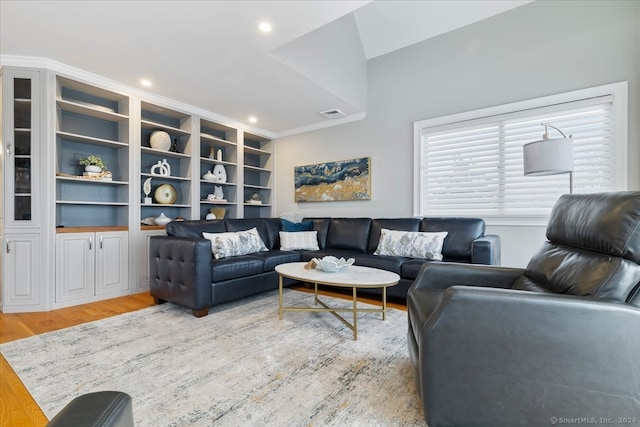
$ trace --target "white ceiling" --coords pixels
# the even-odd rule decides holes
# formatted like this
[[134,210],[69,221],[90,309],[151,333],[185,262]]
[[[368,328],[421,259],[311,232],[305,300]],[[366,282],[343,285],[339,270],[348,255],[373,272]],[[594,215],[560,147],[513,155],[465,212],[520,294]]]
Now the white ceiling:
[[[46,58],[138,88],[140,78],[149,78],[154,84],[147,91],[213,112],[249,126],[248,116],[257,116],[258,122],[253,126],[275,135],[330,124],[317,112],[337,108],[351,118],[359,118],[366,112],[366,68],[367,60],[472,23],[527,3],[532,0],[410,1],[313,1],[309,0],[217,1],[111,1],[95,0],[73,1],[34,1],[0,0],[0,62],[10,64],[19,56]],[[257,27],[264,19],[274,26],[270,34],[261,33]]]

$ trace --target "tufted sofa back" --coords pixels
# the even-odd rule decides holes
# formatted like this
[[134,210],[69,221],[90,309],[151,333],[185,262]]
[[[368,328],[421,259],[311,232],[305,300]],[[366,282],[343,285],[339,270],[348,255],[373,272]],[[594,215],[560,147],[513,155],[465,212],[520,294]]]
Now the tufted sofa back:
[[202,232],[213,233],[242,231],[250,229],[255,227],[268,249],[277,249],[280,245],[279,235],[280,223],[278,218],[257,218],[239,219],[227,218],[229,219],[209,220],[179,221],[172,221],[166,225],[166,232],[168,236],[194,238],[199,239],[203,238]]
[[442,252],[446,261],[454,261],[467,262],[471,257],[471,249],[474,240],[484,236],[485,230],[485,220],[478,218],[431,217],[426,217],[421,220],[419,232],[432,232],[447,231],[448,234],[444,241]]
[[167,224],[165,230],[168,236],[200,239],[203,238],[203,232],[212,233],[218,233],[227,231],[225,220],[219,219],[217,220],[208,220],[186,221],[172,221]]
[[[373,253],[377,247],[382,229],[413,231],[445,231],[449,233],[445,239],[442,251],[445,261],[470,262],[473,241],[485,235],[485,221],[478,218],[446,218],[428,217],[426,218],[391,218],[383,219],[361,218],[305,218],[304,221],[313,221],[313,228],[317,233],[319,249],[352,250],[361,253]],[[267,248],[271,250],[280,248],[279,232],[281,227],[279,218],[251,218],[241,219],[228,218],[219,220],[171,221],[166,227],[167,236],[201,239],[203,232],[214,233],[240,231],[256,227]]]
[[640,307],[640,192],[614,192],[607,193],[563,195],[554,206],[546,231],[548,241],[534,254],[527,267],[525,275],[515,282],[514,288],[593,297],[627,302]]

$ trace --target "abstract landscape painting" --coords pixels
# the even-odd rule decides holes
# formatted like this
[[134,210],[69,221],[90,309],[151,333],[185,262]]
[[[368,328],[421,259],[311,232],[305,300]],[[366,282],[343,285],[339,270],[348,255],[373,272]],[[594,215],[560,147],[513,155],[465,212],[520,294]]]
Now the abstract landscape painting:
[[371,200],[370,157],[339,161],[294,167],[295,195],[295,202],[313,202],[359,200]]

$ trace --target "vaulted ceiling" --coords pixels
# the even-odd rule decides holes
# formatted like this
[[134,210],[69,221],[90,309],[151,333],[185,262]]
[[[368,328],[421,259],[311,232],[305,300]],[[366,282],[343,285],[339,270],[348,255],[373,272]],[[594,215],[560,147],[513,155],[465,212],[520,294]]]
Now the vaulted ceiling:
[[[109,1],[95,0],[73,1],[29,1],[1,0],[0,5],[0,63],[13,64],[22,56],[44,58],[86,71],[138,88],[142,78],[150,79],[152,86],[143,90],[213,112],[273,135],[284,134],[359,118],[367,112],[367,65],[370,60],[401,48],[526,4],[532,0],[386,1],[295,0],[273,1]],[[318,112],[337,109],[345,114],[345,118],[328,121]],[[272,31],[264,34],[257,27],[264,20],[272,24]],[[247,121],[251,115],[259,120],[252,125]]]

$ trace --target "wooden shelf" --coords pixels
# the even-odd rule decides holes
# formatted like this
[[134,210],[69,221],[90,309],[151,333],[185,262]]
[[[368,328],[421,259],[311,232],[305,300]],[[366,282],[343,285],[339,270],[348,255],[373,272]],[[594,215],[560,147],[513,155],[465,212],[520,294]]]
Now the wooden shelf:
[[66,201],[62,200],[57,200],[55,204],[62,205],[83,205],[106,206],[112,206],[116,207],[123,206],[128,206],[128,202],[109,202],[87,201],[74,201],[70,200]]
[[171,176],[162,175],[158,175],[147,173],[141,173],[141,177],[144,179],[148,178],[152,178],[163,179],[181,181],[191,181],[190,177],[185,177],[175,176],[171,175]]
[[250,171],[264,173],[270,173],[273,172],[269,169],[254,166],[246,165],[244,167],[245,170]]
[[268,151],[261,149],[254,148],[249,146],[245,146],[244,149],[245,153],[251,154],[254,155],[271,155],[272,153]]
[[163,130],[170,133],[175,134],[182,136],[187,136],[191,135],[191,133],[180,128],[174,127],[160,123],[147,120],[141,120],[141,125],[143,129],[158,130]]
[[103,180],[85,179],[80,177],[74,178],[76,177],[58,176],[57,174],[56,179],[60,181],[65,181],[81,183],[90,184],[113,185],[128,185],[129,183],[125,181],[118,181],[114,180],[108,181]]
[[140,228],[142,231],[157,230],[164,230],[165,228],[165,226],[161,225],[141,225]]
[[266,186],[254,185],[249,184],[245,184],[244,187],[247,189],[266,190],[271,190],[271,187]]
[[68,101],[63,99],[57,99],[56,103],[62,110],[91,117],[114,122],[119,122],[129,120],[128,116],[111,111],[105,107],[93,106],[72,101]]
[[163,150],[156,149],[144,146],[142,146],[140,150],[144,153],[165,157],[169,157],[185,159],[190,159],[192,155],[183,153]]
[[205,133],[201,133],[200,136],[202,141],[210,143],[215,144],[232,147],[236,147],[237,143],[216,137]]
[[129,146],[127,143],[123,142],[104,139],[83,135],[60,131],[57,131],[56,134],[58,137],[63,138],[70,141],[82,143],[89,143],[95,145],[99,145],[109,147],[124,148],[128,148]]
[[71,233],[94,232],[99,232],[122,231],[128,231],[128,226],[91,226],[87,227],[56,227],[56,234],[65,233]]

